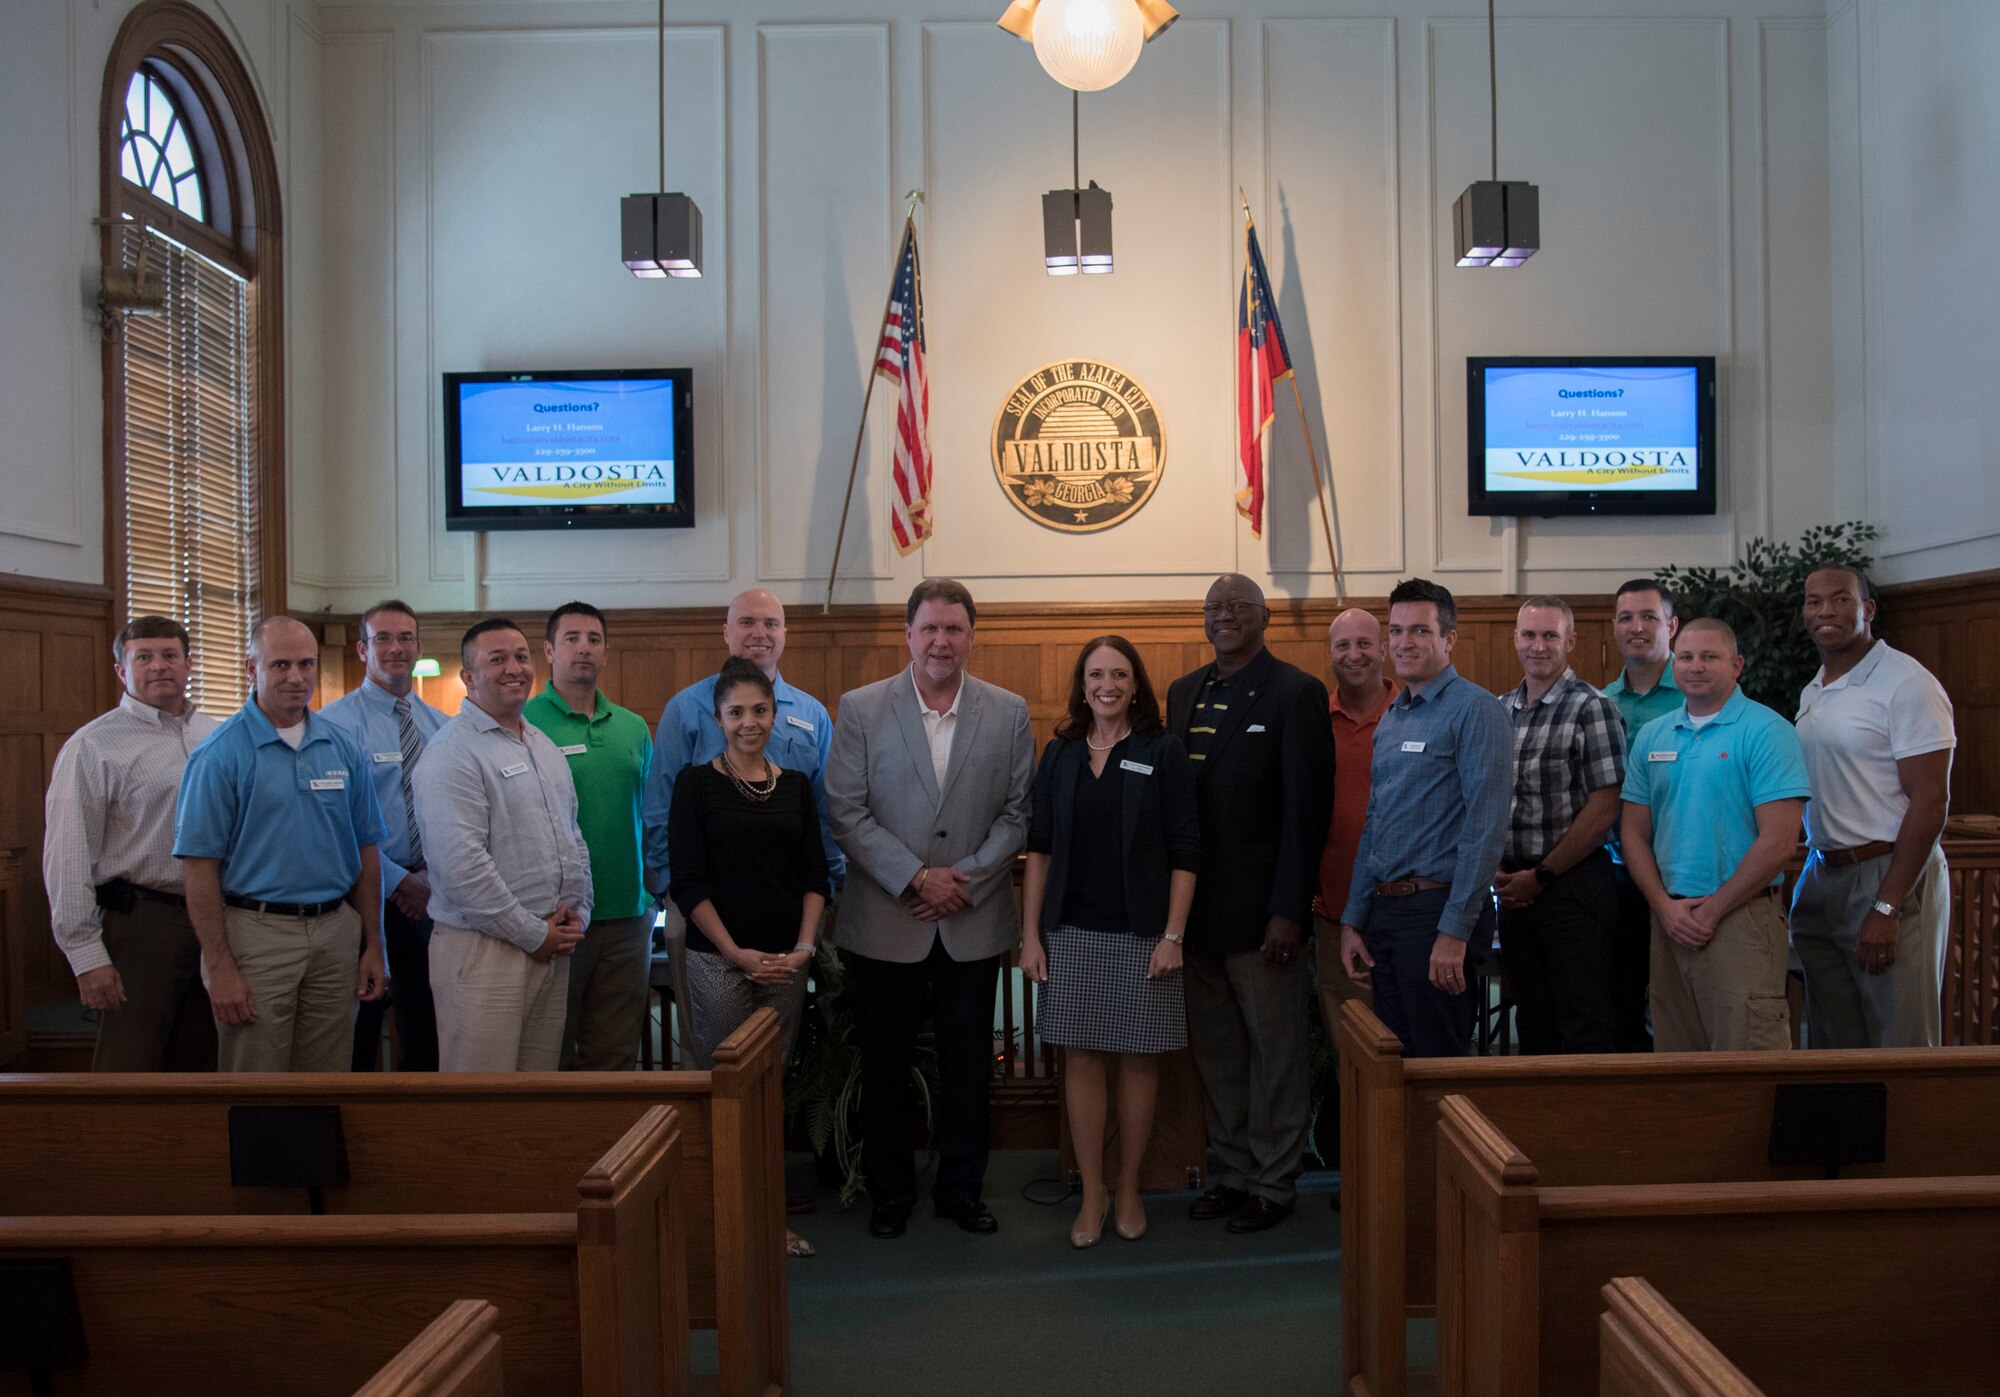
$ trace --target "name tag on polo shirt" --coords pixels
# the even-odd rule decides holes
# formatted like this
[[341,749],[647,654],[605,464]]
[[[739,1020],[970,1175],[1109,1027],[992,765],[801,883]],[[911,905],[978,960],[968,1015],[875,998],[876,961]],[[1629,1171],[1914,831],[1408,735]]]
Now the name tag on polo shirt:
[[789,725],[799,728],[810,734],[816,733],[816,726],[812,723],[796,716],[788,715],[786,720]]
[[560,754],[567,756],[581,755],[587,752],[589,744],[583,743],[558,746],[558,750]]
[[1405,753],[1421,753],[1425,751],[1427,744],[1423,741],[1406,741],[1401,744],[1400,750]]
[[310,789],[314,791],[336,791],[345,789],[346,783],[344,776],[329,776],[320,778],[314,778],[309,781]]
[[530,763],[522,762],[501,769],[499,775],[504,778],[510,778],[527,772],[530,768]]
[[1152,775],[1154,770],[1153,766],[1145,764],[1129,759],[1121,759],[1121,769],[1143,775]]
[[372,760],[377,764],[401,763],[404,755],[399,751],[388,751],[386,752],[376,752],[372,754]]
[[1677,760],[1678,752],[1674,750],[1656,750],[1648,752],[1647,760],[1652,763],[1671,763]]

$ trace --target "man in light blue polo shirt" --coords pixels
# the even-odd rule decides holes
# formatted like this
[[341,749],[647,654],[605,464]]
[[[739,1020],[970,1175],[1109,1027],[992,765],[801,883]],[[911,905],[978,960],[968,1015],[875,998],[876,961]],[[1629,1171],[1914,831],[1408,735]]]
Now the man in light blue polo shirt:
[[1781,869],[1796,847],[1810,786],[1798,735],[1782,717],[1738,689],[1743,663],[1732,628],[1720,620],[1701,618],[1685,623],[1676,644],[1673,663],[1684,706],[1647,724],[1632,741],[1623,790],[1622,842],[1628,869],[1652,910],[1651,1010],[1656,1051],[1732,1051],[1785,1049],[1791,1044],[1785,982],[1788,955],[1786,919],[1779,898]]
[[189,915],[201,944],[203,977],[217,1023],[220,1071],[331,1072],[349,1068],[357,999],[380,999],[386,981],[379,929],[381,819],[362,753],[348,735],[306,707],[318,679],[318,641],[302,623],[279,615],[259,621],[248,641],[252,697],[192,752],[179,791],[173,854],[183,861]]
[[[437,1030],[428,966],[432,927],[427,908],[431,892],[421,834],[414,815],[413,778],[426,744],[449,719],[415,693],[413,671],[420,654],[419,620],[407,603],[387,599],[363,614],[357,648],[367,670],[363,685],[323,708],[321,716],[350,735],[361,749],[383,822],[384,834],[379,850],[383,896],[382,925],[397,1032],[397,1071],[436,1071],[438,1066]],[[363,1005],[357,1018],[353,1070],[374,1070],[381,1056],[383,1007],[380,1001]]]
[[[831,877],[837,889],[844,877],[846,859],[828,831],[824,770],[832,739],[833,722],[821,701],[783,681],[778,668],[786,643],[785,611],[776,597],[767,591],[752,589],[738,594],[729,605],[723,630],[728,654],[755,662],[772,682],[777,711],[765,754],[780,767],[806,773],[810,778]],[[722,753],[725,741],[713,715],[714,674],[676,693],[666,706],[657,731],[643,811],[647,889],[658,895],[665,910],[666,937],[676,1004],[688,1004],[683,973],[685,921],[665,894],[669,880],[667,822],[675,780],[687,765],[710,761]]]

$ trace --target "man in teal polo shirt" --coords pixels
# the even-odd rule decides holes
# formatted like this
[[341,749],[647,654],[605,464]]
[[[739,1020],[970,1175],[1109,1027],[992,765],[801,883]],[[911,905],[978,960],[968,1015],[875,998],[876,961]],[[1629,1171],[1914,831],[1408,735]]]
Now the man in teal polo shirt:
[[647,1008],[654,903],[644,887],[641,850],[643,801],[652,759],[652,741],[644,718],[610,701],[597,687],[609,651],[604,615],[590,604],[576,600],[550,614],[544,645],[551,676],[549,685],[527,702],[523,717],[547,735],[567,759],[578,797],[578,823],[590,854],[595,901],[592,919],[570,967],[567,1011],[560,1059],[562,1067],[596,1072],[632,1069]]
[[[1628,742],[1652,720],[1678,710],[1683,698],[1673,679],[1672,649],[1679,625],[1670,591],[1657,579],[1648,577],[1629,580],[1618,589],[1614,604],[1613,637],[1622,658],[1621,674],[1601,691],[1618,707]],[[1617,899],[1611,949],[1613,1045],[1620,1052],[1651,1052],[1653,1044],[1647,1013],[1651,928],[1651,911],[1625,864],[1615,821],[1606,846],[1611,855]]]
[[380,999],[386,980],[379,926],[381,891],[377,846],[384,830],[362,751],[347,734],[307,708],[318,674],[318,641],[302,623],[279,615],[259,622],[249,637],[247,667],[254,689],[244,706],[198,745],[188,760],[177,800],[173,854],[183,862],[189,916],[201,946],[201,969],[217,1025],[220,1071],[333,1072],[350,1067],[357,999]]
[[1779,898],[1781,869],[1797,845],[1809,785],[1801,743],[1790,723],[1737,688],[1743,665],[1733,630],[1720,620],[1701,617],[1682,627],[1673,660],[1685,705],[1645,725],[1631,745],[1623,791],[1622,837],[1628,868],[1653,912],[1651,1007],[1657,1051],[1733,1051],[1784,1049],[1791,1045],[1786,994],[1787,925]]

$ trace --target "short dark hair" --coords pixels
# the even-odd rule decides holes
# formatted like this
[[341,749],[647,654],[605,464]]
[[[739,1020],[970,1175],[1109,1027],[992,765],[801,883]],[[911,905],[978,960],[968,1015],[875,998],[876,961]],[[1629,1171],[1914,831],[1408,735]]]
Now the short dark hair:
[[419,621],[418,615],[414,608],[402,600],[392,598],[379,601],[362,614],[360,621],[364,640],[372,629],[372,621],[378,615],[392,612],[407,615],[415,622]]
[[1090,654],[1102,647],[1109,647],[1119,652],[1131,664],[1135,688],[1130,710],[1130,722],[1133,735],[1143,736],[1162,731],[1163,724],[1159,702],[1142,659],[1133,644],[1122,636],[1106,634],[1087,641],[1080,650],[1073,668],[1065,713],[1055,727],[1056,736],[1069,740],[1083,739],[1091,730],[1093,718],[1085,693],[1086,664]]
[[1828,571],[1845,573],[1855,581],[1861,601],[1873,600],[1876,596],[1871,579],[1863,569],[1850,563],[1838,561],[1829,561],[1816,564],[1808,572],[1808,577],[1813,573]]
[[746,685],[756,689],[775,704],[774,685],[758,664],[742,657],[730,656],[723,664],[718,672],[712,698],[712,712],[719,720],[725,697],[735,689]]
[[966,610],[969,625],[976,627],[976,607],[970,591],[959,581],[949,578],[935,578],[922,580],[912,591],[906,605],[906,626],[913,624],[918,610],[925,601],[932,601],[960,605]]
[[549,614],[545,631],[545,640],[553,644],[558,632],[558,623],[565,616],[575,614],[585,615],[596,621],[601,631],[608,635],[608,627],[603,612],[589,603],[578,600],[564,604]]
[[113,640],[112,651],[116,664],[123,665],[125,661],[125,652],[129,642],[140,639],[178,639],[181,644],[184,657],[191,653],[191,642],[189,633],[183,625],[173,618],[159,615],[146,615],[134,618],[125,625]]
[[1432,603],[1436,609],[1440,632],[1456,630],[1457,611],[1454,599],[1450,591],[1441,585],[1424,578],[1411,578],[1398,583],[1389,596],[1390,607],[1400,603]]
[[1641,577],[1628,580],[1619,587],[1614,595],[1614,611],[1617,600],[1628,594],[1648,591],[1656,593],[1662,600],[1662,610],[1667,619],[1675,615],[1675,601],[1671,589],[1660,579],[1652,577]]
[[521,631],[521,627],[511,618],[503,616],[493,616],[477,622],[466,631],[461,639],[460,652],[462,666],[469,669],[473,667],[473,645],[482,635],[503,630]]

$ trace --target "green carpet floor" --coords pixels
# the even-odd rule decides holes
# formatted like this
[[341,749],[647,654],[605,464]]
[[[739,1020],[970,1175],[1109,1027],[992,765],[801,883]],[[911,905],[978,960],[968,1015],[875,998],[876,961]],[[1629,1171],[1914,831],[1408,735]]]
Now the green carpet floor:
[[1308,1177],[1295,1216],[1266,1233],[1235,1237],[1218,1222],[1196,1223],[1184,1216],[1188,1194],[1148,1195],[1149,1233],[1135,1244],[1108,1232],[1098,1248],[1077,1252],[1067,1243],[1077,1201],[1042,1207],[1023,1198],[1022,1187],[1057,1174],[1053,1151],[1005,1151],[994,1154],[985,1195],[1002,1225],[997,1236],[975,1237],[920,1208],[904,1238],[886,1242],[867,1235],[865,1201],[844,1215],[827,1199],[819,1212],[791,1220],[819,1249],[818,1257],[791,1262],[792,1353],[799,1397],[898,1397],[937,1393],[1093,1397],[1129,1393],[1230,1397],[1327,1397],[1338,1389],[1338,1216],[1328,1205],[1329,1176]]

